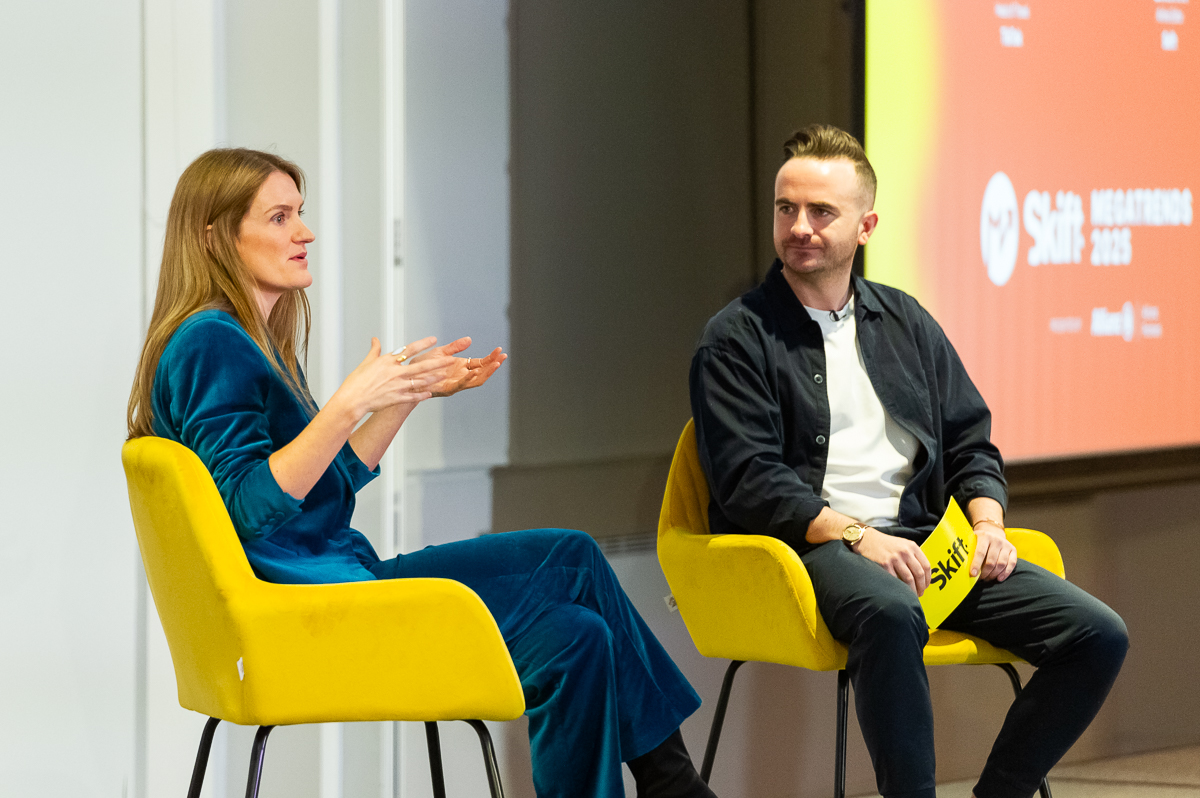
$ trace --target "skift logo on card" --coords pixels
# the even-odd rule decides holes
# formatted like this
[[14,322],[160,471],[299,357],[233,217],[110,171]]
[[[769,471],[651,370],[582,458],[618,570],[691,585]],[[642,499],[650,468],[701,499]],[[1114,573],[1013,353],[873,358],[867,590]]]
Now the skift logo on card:
[[976,545],[976,535],[955,500],[951,498],[945,514],[935,529],[922,545],[921,549],[931,565],[931,582],[920,599],[928,625],[931,629],[940,625],[968,594],[979,578],[970,575],[970,565]]
[[945,589],[954,575],[966,565],[966,556],[968,549],[966,542],[960,537],[955,537],[954,541],[946,550],[945,558],[932,561],[930,590],[936,587],[939,591]]

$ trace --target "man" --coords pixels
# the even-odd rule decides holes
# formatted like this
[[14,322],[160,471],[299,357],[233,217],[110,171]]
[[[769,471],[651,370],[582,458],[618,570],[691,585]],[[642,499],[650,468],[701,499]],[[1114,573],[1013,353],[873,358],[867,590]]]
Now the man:
[[776,536],[796,550],[811,575],[820,611],[833,635],[849,647],[848,665],[859,721],[884,798],[934,798],[933,719],[922,651],[929,634],[918,599],[930,583],[930,564],[919,548],[954,496],[979,537],[971,569],[981,580],[940,628],[972,633],[1031,662],[1038,670],[1013,704],[973,792],[976,798],[1027,798],[1093,719],[1117,675],[1128,645],[1124,623],[1111,609],[1075,586],[1018,558],[1004,534],[1005,482],[1000,454],[990,441],[990,413],[937,322],[908,294],[851,275],[853,256],[878,224],[875,174],[857,140],[837,128],[810,125],[787,142],[775,189],[774,238],[778,258],[763,283],[723,309],[708,323],[691,367],[691,396],[700,457],[711,487],[710,524],[713,533],[750,533]]

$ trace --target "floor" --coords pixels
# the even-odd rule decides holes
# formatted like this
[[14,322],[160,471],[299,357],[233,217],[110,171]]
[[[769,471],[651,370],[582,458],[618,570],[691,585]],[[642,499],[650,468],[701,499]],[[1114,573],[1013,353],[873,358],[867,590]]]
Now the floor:
[[[1053,798],[1200,798],[1200,746],[1190,746],[1111,759],[1060,766],[1050,773],[1050,782]],[[969,798],[973,782],[957,782],[938,786],[938,798]]]

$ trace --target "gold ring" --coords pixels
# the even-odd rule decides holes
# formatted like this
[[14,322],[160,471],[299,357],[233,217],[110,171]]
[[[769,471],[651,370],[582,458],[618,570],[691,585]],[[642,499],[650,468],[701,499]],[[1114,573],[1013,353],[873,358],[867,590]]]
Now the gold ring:
[[396,358],[396,362],[399,364],[403,364],[407,359],[407,355],[402,355]]
[[410,378],[410,392],[415,393],[416,393],[415,382],[414,380]]
[[469,357],[467,360],[467,366],[468,370],[472,369],[471,362],[474,359]]

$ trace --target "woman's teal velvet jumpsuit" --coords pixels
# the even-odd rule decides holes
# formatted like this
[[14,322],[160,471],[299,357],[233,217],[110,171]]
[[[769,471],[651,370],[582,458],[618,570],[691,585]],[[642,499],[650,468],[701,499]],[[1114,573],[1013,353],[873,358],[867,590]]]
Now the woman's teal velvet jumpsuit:
[[152,407],[155,433],[193,449],[212,473],[254,570],[264,580],[286,583],[322,583],[410,577],[444,577],[463,582],[477,592],[495,617],[517,668],[525,694],[536,792],[540,796],[623,796],[621,762],[643,755],[665,740],[701,702],[635,610],[592,538],[580,532],[546,529],[498,534],[436,546],[381,562],[366,538],[349,526],[356,492],[379,472],[367,469],[347,443],[302,502],[288,495],[275,483],[266,459],[289,442],[310,422],[313,413],[295,396],[236,320],[223,310],[206,310],[189,317],[171,338],[156,369]]

